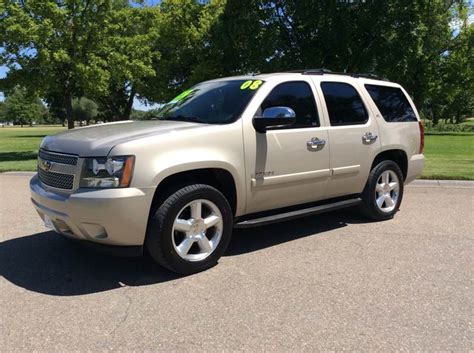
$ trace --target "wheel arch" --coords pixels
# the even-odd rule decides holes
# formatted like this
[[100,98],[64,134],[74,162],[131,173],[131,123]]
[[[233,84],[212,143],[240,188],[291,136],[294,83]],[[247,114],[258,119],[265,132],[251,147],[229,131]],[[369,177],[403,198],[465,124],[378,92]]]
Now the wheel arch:
[[237,213],[243,201],[238,198],[238,187],[235,178],[231,172],[225,168],[215,167],[210,167],[206,168],[190,169],[166,174],[159,182],[155,190],[150,210],[150,214],[154,211],[159,204],[178,188],[191,183],[204,184],[212,186],[221,192],[227,199],[234,215]]
[[373,161],[371,166],[371,170],[379,163],[385,160],[390,160],[396,163],[401,169],[404,180],[406,180],[407,176],[408,168],[408,158],[407,154],[404,150],[400,149],[390,149],[388,150],[382,151],[376,155]]

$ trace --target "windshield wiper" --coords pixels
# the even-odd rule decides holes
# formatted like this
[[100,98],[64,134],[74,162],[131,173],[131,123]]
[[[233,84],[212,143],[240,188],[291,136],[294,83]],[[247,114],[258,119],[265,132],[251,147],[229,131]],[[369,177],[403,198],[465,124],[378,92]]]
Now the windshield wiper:
[[178,116],[163,117],[159,117],[159,119],[164,120],[184,121],[190,122],[203,123],[208,124],[208,122],[204,121],[198,117],[194,116],[190,116],[176,115]]

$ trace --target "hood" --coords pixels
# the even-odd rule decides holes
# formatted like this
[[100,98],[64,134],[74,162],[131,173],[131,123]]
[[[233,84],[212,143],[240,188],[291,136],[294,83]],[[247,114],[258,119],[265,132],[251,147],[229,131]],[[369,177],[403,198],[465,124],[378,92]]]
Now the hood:
[[59,133],[55,135],[45,137],[42,142],[40,147],[50,151],[76,154],[82,157],[102,156],[106,156],[113,147],[119,144],[146,137],[153,136],[157,136],[171,132],[204,127],[208,125],[194,123],[175,121],[124,121],[91,126],[81,128],[77,128]]

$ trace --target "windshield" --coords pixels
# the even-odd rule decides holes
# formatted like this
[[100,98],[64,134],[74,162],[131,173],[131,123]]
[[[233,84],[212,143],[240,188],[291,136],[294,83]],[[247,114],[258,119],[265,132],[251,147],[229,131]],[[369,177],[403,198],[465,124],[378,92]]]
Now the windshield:
[[231,123],[237,120],[255,93],[264,82],[260,80],[230,80],[224,81],[205,82],[197,85],[183,92],[161,108],[158,112],[158,118],[162,120],[177,120],[213,124],[222,124]]

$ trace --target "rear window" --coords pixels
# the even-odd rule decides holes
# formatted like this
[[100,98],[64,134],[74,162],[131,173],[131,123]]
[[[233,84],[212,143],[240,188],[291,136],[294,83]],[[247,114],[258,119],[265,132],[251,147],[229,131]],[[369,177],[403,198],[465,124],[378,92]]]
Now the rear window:
[[365,87],[382,115],[385,121],[390,122],[406,122],[417,121],[415,113],[404,93],[400,88],[366,84]]

